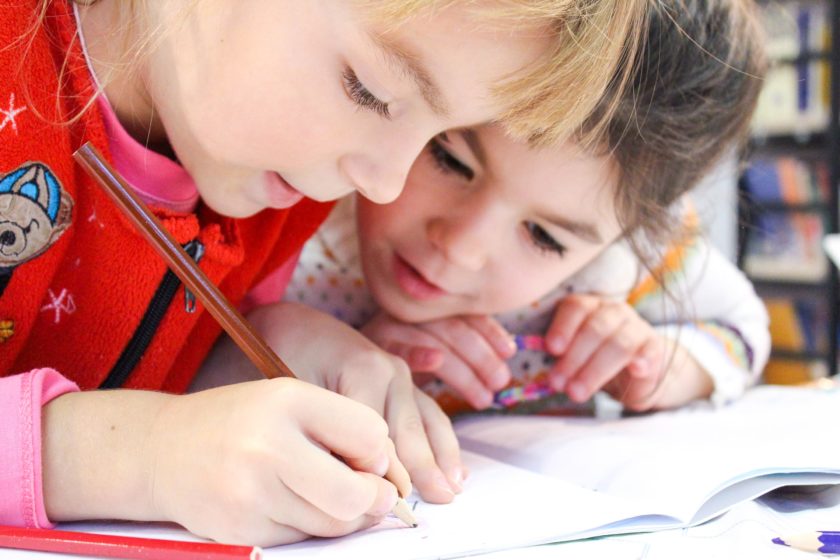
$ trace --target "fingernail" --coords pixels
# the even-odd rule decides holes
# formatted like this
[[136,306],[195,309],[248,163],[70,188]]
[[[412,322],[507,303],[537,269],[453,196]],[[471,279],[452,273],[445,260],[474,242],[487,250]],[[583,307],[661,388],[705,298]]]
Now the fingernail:
[[371,466],[371,472],[376,475],[383,476],[387,473],[390,463],[389,459],[387,455],[383,453]]
[[572,382],[569,386],[567,390],[567,394],[575,401],[580,402],[584,401],[586,397],[587,389],[584,385],[578,382]]
[[565,351],[566,346],[566,342],[563,336],[556,335],[551,337],[546,341],[546,345],[550,353],[555,354],[559,354]]
[[562,375],[554,375],[550,380],[551,386],[555,391],[560,392],[564,390],[566,383],[566,378]]
[[493,389],[499,390],[507,386],[511,378],[511,374],[509,369],[506,364],[502,364],[500,368],[494,373],[493,378]]
[[434,485],[444,492],[454,497],[455,493],[453,490],[449,480],[441,473],[435,475],[433,479]]
[[517,345],[514,337],[508,336],[505,343],[505,350],[508,355],[513,355],[517,350]]
[[463,473],[461,467],[456,467],[454,468],[448,469],[447,474],[451,488],[456,493],[461,493],[463,489],[462,483],[463,481]]
[[474,403],[475,409],[482,410],[492,405],[494,397],[492,393],[488,392],[483,392],[477,396],[476,402]]

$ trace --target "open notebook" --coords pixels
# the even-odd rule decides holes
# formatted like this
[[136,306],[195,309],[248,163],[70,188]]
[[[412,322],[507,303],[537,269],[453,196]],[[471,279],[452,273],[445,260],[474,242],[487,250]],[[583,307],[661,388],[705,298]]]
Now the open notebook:
[[[471,473],[464,490],[451,505],[430,505],[411,498],[420,527],[405,529],[397,519],[389,519],[369,531],[337,539],[318,539],[265,551],[267,558],[450,558],[491,551],[594,536],[691,526],[720,515],[733,506],[784,485],[840,484],[840,449],[836,435],[840,426],[840,390],[799,389],[766,386],[754,389],[737,403],[716,411],[704,405],[678,411],[614,420],[546,417],[478,416],[462,419],[456,426]],[[173,538],[189,538],[181,530],[157,525],[71,524],[66,528]]]

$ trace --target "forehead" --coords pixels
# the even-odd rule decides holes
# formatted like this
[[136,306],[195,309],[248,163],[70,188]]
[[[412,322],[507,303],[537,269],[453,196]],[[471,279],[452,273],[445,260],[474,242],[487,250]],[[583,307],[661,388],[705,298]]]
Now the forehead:
[[614,200],[615,191],[618,187],[618,171],[614,159],[606,155],[593,154],[570,142],[555,146],[533,147],[509,138],[499,126],[485,126],[476,131],[477,138],[485,153],[488,179],[511,200],[553,213],[567,215],[571,218],[591,220],[610,228],[618,228]]
[[[457,117],[462,126],[488,120],[504,110],[504,101],[496,98],[495,91],[504,81],[520,76],[537,62],[550,46],[550,33],[534,25],[503,25],[498,21],[492,21],[471,3],[462,1],[449,3],[433,9],[420,9],[399,21],[372,18],[369,22],[369,32],[376,38],[371,42],[377,49],[387,45],[403,59],[412,59],[422,66],[444,94],[441,103],[457,107]],[[494,107],[493,114],[488,115],[486,107]],[[382,56],[388,58],[387,52]]]

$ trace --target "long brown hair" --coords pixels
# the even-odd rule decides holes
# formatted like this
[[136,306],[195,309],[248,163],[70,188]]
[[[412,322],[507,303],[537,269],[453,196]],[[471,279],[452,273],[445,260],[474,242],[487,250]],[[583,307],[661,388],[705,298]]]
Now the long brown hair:
[[703,177],[724,153],[743,145],[766,69],[763,35],[753,0],[658,0],[650,6],[648,32],[636,59],[632,82],[612,115],[602,146],[616,160],[620,177],[614,198],[618,215],[625,232],[640,230],[651,240],[665,241],[672,232],[668,208]]

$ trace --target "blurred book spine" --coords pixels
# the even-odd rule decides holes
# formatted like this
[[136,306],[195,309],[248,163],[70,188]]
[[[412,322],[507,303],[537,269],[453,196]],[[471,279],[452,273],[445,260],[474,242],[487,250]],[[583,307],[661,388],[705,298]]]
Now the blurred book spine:
[[802,1],[798,2],[774,2],[762,6],[761,12],[767,34],[767,52],[773,64],[767,75],[753,120],[753,132],[756,137],[784,135],[804,136],[823,131],[829,120],[830,73],[829,62],[827,54],[830,48],[830,24],[826,7],[823,3]]
[[743,263],[744,270],[754,279],[765,279],[799,281],[819,281],[825,278],[828,271],[828,262],[820,245],[825,231],[825,204],[829,187],[827,164],[823,161],[808,161],[792,157],[785,156],[772,158],[759,158],[753,161],[744,174],[744,182],[755,216],[752,222]]

